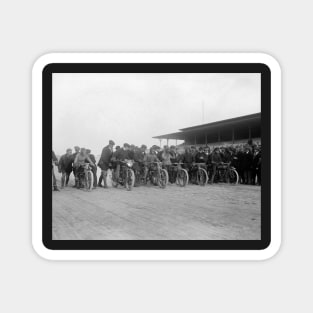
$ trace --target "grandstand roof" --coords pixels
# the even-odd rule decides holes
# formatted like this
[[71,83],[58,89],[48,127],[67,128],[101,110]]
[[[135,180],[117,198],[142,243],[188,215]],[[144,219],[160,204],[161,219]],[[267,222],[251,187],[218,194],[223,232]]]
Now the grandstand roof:
[[213,130],[218,128],[227,127],[233,127],[246,124],[255,123],[259,123],[261,119],[261,113],[254,113],[256,114],[252,114],[238,117],[209,123],[194,126],[180,129],[180,131],[178,132],[166,134],[158,136],[154,136],[153,138],[158,139],[171,139],[184,140],[186,134],[189,134],[199,132],[205,130]]

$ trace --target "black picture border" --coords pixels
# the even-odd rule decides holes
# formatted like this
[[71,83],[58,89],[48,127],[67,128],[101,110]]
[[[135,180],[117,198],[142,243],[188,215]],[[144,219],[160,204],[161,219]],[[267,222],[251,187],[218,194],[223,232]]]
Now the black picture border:
[[[53,250],[260,250],[265,249],[269,246],[271,239],[271,72],[268,66],[262,63],[50,63],[43,68],[42,75],[42,123],[43,127],[42,146],[42,239],[45,248]],[[52,183],[51,178],[47,173],[51,171],[52,129],[52,73],[261,73],[261,126],[262,160],[261,215],[261,240],[52,240]]]

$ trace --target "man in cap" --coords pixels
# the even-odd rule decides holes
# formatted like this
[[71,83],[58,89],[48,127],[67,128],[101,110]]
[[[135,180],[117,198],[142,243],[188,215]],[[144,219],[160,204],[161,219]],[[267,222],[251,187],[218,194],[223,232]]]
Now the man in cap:
[[111,159],[113,155],[113,148],[115,144],[113,140],[110,140],[108,145],[107,146],[103,148],[100,159],[99,160],[98,165],[101,169],[101,174],[99,178],[98,187],[102,187],[102,179],[104,184],[103,187],[106,188],[107,188],[107,181],[106,183],[107,176],[107,172],[110,166]]
[[73,164],[72,157],[72,149],[68,148],[65,154],[61,156],[60,161],[59,159],[58,169],[61,174],[62,174],[61,181],[61,188],[63,188],[68,185],[70,175],[72,171],[72,162]]

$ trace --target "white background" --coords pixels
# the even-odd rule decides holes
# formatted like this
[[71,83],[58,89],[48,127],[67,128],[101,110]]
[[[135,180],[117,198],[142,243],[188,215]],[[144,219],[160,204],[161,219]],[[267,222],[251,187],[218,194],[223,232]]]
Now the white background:
[[[0,6],[1,58],[0,83],[2,163],[0,226],[1,250],[0,285],[1,291],[0,312],[7,312],[258,312],[312,311],[311,291],[312,279],[312,225],[313,215],[311,199],[312,188],[310,168],[312,111],[312,35],[312,6],[310,1],[265,1],[259,2],[247,1],[75,1],[3,1]],[[206,51],[265,52],[274,56],[281,64],[283,75],[283,240],[280,252],[270,260],[262,262],[110,262],[48,262],[37,256],[31,246],[31,67],[36,58],[45,53],[57,51]]]

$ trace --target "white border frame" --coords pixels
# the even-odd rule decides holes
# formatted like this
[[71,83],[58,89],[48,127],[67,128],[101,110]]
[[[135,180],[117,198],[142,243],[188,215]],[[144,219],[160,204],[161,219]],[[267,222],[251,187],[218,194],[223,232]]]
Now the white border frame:
[[[281,242],[281,121],[281,70],[279,64],[272,56],[261,53],[52,53],[41,56],[35,63],[32,72],[32,243],[35,250],[41,257],[51,260],[169,260],[173,261],[180,260],[264,260],[270,258],[278,252]],[[236,250],[232,251],[226,250],[143,250],[126,251],[120,250],[49,250],[42,243],[42,116],[42,70],[48,63],[264,63],[271,69],[271,164],[276,164],[271,169],[271,243],[265,250]]]

